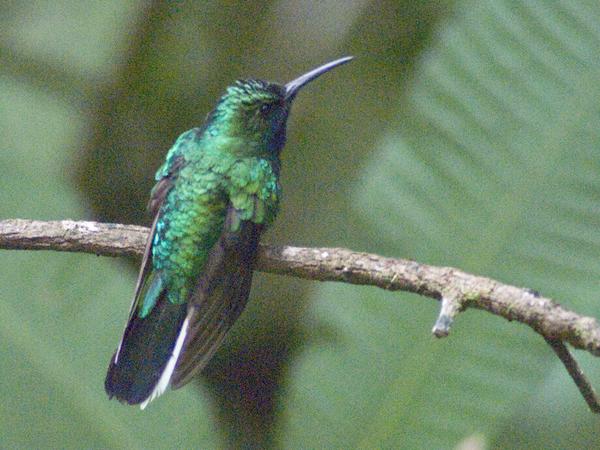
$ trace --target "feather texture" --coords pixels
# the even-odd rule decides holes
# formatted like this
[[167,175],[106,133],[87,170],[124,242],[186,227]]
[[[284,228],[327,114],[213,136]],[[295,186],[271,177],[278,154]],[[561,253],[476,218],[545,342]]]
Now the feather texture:
[[165,164],[159,169],[149,205],[155,216],[143,259],[126,328],[121,342],[110,364],[105,384],[108,394],[124,402],[145,405],[164,391],[167,385],[181,386],[206,364],[244,308],[248,298],[257,246],[262,229],[275,217],[279,195],[279,187],[276,174],[278,162],[259,157],[240,157],[223,151],[219,141],[202,139],[202,130],[195,129],[181,135],[167,156]]
[[205,366],[245,307],[249,294],[258,244],[263,225],[246,220],[241,222],[236,228],[232,228],[239,220],[239,211],[230,206],[226,219],[224,230],[214,247],[190,297],[188,315],[190,323],[183,354],[178,362],[172,382],[173,387],[177,388],[185,384],[191,377]]
[[195,128],[181,135],[167,154],[165,162],[156,175],[157,183],[152,191],[149,208],[154,218],[140,270],[128,321],[120,343],[110,363],[105,385],[108,395],[129,403],[146,405],[169,386],[180,387],[207,363],[245,307],[248,298],[260,234],[276,217],[280,197],[279,174],[280,163],[279,156],[285,142],[286,124],[291,104],[300,88],[323,73],[353,58],[346,57],[321,66],[285,85],[254,80],[239,81],[229,87],[201,128]]

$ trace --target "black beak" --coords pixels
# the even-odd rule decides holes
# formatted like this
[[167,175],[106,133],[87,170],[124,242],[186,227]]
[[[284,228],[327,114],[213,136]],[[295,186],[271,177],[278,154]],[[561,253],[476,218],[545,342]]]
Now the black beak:
[[290,100],[294,98],[298,91],[305,85],[331,69],[346,63],[352,60],[353,56],[348,56],[330,62],[314,69],[290,82],[285,85],[286,95],[285,94],[286,100]]

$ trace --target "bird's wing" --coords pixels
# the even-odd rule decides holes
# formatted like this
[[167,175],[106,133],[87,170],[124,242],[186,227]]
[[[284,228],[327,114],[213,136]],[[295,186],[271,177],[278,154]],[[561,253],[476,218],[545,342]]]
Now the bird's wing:
[[173,388],[182,387],[196,373],[206,365],[223,340],[226,334],[240,315],[247,303],[259,241],[263,226],[250,220],[242,220],[239,211],[229,204],[223,231],[211,250],[202,272],[189,298],[186,321],[185,340],[170,383]]
[[[161,218],[161,207],[174,185],[177,175],[185,164],[183,153],[184,146],[189,144],[195,131],[191,130],[180,137],[169,152],[165,163],[156,174],[157,183],[152,190],[148,208],[154,219],[147,240],[127,322],[117,349],[111,360],[105,382],[105,388],[109,396],[131,404],[143,403],[152,395],[171,356],[174,344],[179,336],[179,330],[187,312],[185,305],[175,305],[168,301],[160,273],[153,272],[152,251],[157,226]],[[140,317],[141,309],[144,317]]]
[[125,329],[115,355],[117,360],[130,323],[137,311],[140,301],[143,299],[141,294],[152,268],[152,260],[151,255],[153,242],[157,224],[160,218],[160,207],[163,203],[167,195],[173,186],[176,172],[177,174],[185,162],[183,156],[176,156],[172,160],[168,170],[164,171],[162,178],[160,178],[152,190],[150,199],[148,204],[148,208],[153,217],[153,221],[146,243],[141,265],[136,283],[133,299]]

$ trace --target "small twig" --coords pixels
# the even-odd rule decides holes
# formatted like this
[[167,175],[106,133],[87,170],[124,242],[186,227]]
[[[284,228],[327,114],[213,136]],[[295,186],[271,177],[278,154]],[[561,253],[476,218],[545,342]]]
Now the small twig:
[[[575,348],[585,350],[596,356],[600,356],[600,327],[596,319],[580,315],[529,289],[507,285],[492,279],[469,274],[454,268],[432,266],[409,260],[390,258],[338,248],[307,248],[261,245],[257,265],[260,271],[322,281],[334,281],[374,286],[393,291],[401,290],[415,293],[442,301],[440,314],[433,329],[434,334],[439,337],[447,335],[454,317],[463,309],[475,308],[528,325],[547,340],[562,361],[592,410],[600,414],[600,409],[592,388],[563,343],[567,342]],[[55,221],[46,222],[16,219],[0,221],[0,248],[37,250],[41,249],[92,253],[109,256],[141,255],[149,231],[146,227],[91,222]]]
[[544,337],[545,341],[549,344],[555,353],[559,358],[567,370],[569,374],[574,381],[589,407],[592,412],[600,414],[600,403],[596,393],[591,384],[581,369],[579,365],[563,342],[559,340],[547,337]]
[[441,299],[441,305],[440,312],[432,330],[435,337],[440,338],[447,337],[449,333],[451,325],[452,325],[455,317],[462,311],[463,307],[461,297],[451,292],[446,292]]

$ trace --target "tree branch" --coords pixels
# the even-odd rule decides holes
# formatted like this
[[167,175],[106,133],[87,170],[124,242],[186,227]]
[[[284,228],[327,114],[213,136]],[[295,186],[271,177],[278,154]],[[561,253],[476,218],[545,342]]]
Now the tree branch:
[[600,414],[600,404],[596,394],[591,384],[570,352],[563,342],[559,340],[545,337],[546,341],[550,346],[561,361],[574,381],[592,412]]
[[[432,333],[439,337],[447,336],[454,317],[466,308],[481,309],[511,321],[517,321],[527,325],[544,337],[565,364],[570,374],[581,374],[573,379],[593,412],[600,412],[600,405],[591,386],[562,342],[567,342],[577,349],[585,350],[596,356],[600,356],[600,327],[595,318],[578,315],[532,290],[504,284],[492,279],[469,274],[455,268],[431,266],[404,259],[390,258],[338,248],[308,248],[261,245],[256,269],[265,272],[321,281],[333,281],[375,286],[392,291],[402,290],[415,293],[442,301],[442,307]],[[142,255],[149,229],[140,226],[64,220],[46,222],[15,219],[0,221],[0,248],[8,249],[49,250],[92,253],[108,256]]]

